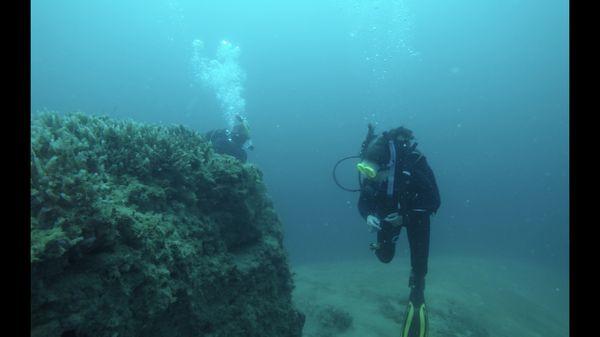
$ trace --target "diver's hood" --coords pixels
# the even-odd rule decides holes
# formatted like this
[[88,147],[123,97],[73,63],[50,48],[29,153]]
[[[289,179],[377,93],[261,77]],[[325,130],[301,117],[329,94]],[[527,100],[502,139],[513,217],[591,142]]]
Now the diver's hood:
[[403,157],[411,148],[410,142],[391,139],[385,135],[380,135],[375,138],[367,147],[362,156],[363,160],[375,163],[380,166],[386,166],[390,162],[392,151],[390,146],[390,142],[394,145],[395,155],[399,158]]
[[392,196],[394,189],[396,167],[398,161],[402,161],[404,157],[415,149],[417,143],[410,144],[413,137],[411,131],[403,127],[399,127],[383,133],[378,136],[375,135],[373,126],[369,123],[369,130],[367,136],[363,142],[361,149],[361,162],[356,166],[360,173],[365,173],[366,178],[374,178],[381,170],[388,169],[387,180],[387,192],[388,196]]
[[[357,170],[368,179],[375,179],[382,171],[386,170],[388,171],[385,178],[387,181],[387,195],[391,197],[394,191],[394,184],[396,168],[396,145],[393,140],[389,139],[387,142],[388,163],[381,165],[371,159],[364,158],[361,162],[357,164]],[[367,148],[366,157],[373,153],[373,151],[369,152]],[[375,158],[372,155],[371,158]]]

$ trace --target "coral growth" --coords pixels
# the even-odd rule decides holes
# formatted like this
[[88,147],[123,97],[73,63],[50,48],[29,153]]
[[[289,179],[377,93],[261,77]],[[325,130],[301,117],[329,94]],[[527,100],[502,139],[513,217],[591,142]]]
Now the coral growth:
[[31,132],[31,336],[40,336],[231,336],[292,337],[301,336],[303,315],[296,311],[291,302],[292,281],[282,241],[281,224],[265,192],[260,170],[250,165],[244,165],[231,157],[218,155],[200,135],[183,127],[154,126],[80,114],[64,115],[45,113],[32,119]]

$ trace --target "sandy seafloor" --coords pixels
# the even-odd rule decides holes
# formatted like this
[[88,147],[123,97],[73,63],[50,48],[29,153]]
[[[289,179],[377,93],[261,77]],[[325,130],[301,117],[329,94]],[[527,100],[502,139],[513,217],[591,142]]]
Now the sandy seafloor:
[[[426,302],[429,308],[430,328],[429,337],[569,337],[569,280],[568,276],[533,263],[520,260],[498,259],[457,256],[430,258],[426,289]],[[407,284],[410,269],[407,257],[395,257],[390,264],[383,264],[374,257],[369,259],[330,263],[303,264],[293,267],[296,288],[293,294],[296,305],[306,316],[303,337],[400,337],[402,320],[409,291]],[[352,320],[350,327],[345,329],[331,322],[333,317],[345,321]]]

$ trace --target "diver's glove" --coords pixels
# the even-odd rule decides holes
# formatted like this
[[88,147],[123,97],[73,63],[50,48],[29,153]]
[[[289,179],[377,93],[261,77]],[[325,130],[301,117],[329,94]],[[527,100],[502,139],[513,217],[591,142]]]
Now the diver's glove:
[[367,220],[367,224],[370,232],[378,231],[381,230],[381,226],[380,221],[376,216],[372,215],[368,215]]
[[403,220],[402,216],[397,213],[399,212],[395,212],[391,213],[384,218],[384,220],[392,224],[392,226],[396,227],[398,226],[402,226],[403,222]]

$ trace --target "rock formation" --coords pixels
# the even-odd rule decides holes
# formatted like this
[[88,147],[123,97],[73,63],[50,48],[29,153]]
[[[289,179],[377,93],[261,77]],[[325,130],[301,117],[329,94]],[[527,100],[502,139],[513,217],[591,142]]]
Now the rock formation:
[[32,118],[31,131],[31,337],[50,337],[211,336],[300,337],[304,320],[291,301],[293,283],[282,241],[282,226],[266,193],[260,170],[250,165],[244,165],[231,157],[215,154],[210,145],[197,133],[183,127],[149,125],[81,114],[64,115],[45,113]]

